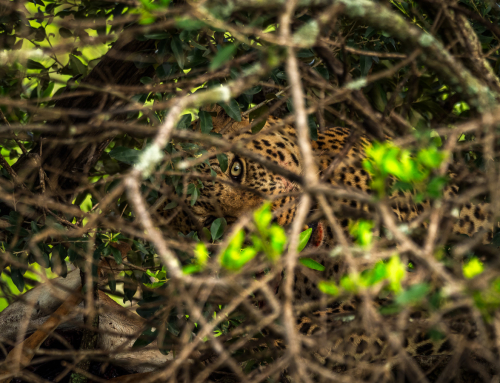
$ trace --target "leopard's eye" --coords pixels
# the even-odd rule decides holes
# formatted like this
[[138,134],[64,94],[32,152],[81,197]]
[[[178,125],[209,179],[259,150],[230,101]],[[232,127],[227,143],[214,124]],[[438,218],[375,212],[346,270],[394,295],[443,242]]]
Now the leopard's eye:
[[240,181],[241,177],[243,173],[243,166],[240,160],[235,160],[232,165],[230,170],[230,174],[234,181]]

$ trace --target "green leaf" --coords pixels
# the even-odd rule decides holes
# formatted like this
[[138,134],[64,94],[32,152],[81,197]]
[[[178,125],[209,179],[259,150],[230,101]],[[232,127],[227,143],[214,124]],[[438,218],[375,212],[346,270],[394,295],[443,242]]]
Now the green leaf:
[[312,19],[306,23],[299,28],[293,35],[293,40],[294,42],[303,46],[312,46],[314,45],[319,34],[320,30],[318,23],[315,19]]
[[187,275],[195,273],[202,271],[202,267],[200,265],[196,264],[191,264],[184,266],[182,269],[183,274]]
[[241,112],[239,108],[239,106],[236,100],[235,99],[231,99],[229,103],[229,104],[222,102],[217,103],[223,108],[230,118],[231,118],[239,122],[241,122]]
[[464,276],[468,279],[471,279],[480,274],[484,271],[484,266],[482,262],[477,258],[473,256],[463,267],[463,272]]
[[111,254],[113,255],[115,262],[119,265],[123,262],[122,257],[121,251],[113,247],[110,247]]
[[430,286],[426,283],[422,283],[410,286],[407,290],[402,292],[396,296],[395,302],[400,305],[408,305],[415,304],[419,302],[424,299],[430,290]]
[[141,334],[133,344],[133,348],[145,347],[151,343],[155,340],[157,336],[159,331],[155,328],[153,327],[149,327]]
[[299,240],[298,248],[298,252],[300,252],[304,249],[308,242],[311,236],[312,232],[312,228],[310,228],[300,233]]
[[39,233],[39,230],[35,221],[31,221],[31,224],[32,232],[35,234]]
[[172,201],[165,205],[166,206],[162,209],[165,210],[169,210],[174,208],[178,206],[178,203],[176,201]]
[[115,147],[109,152],[109,156],[121,162],[131,165],[137,163],[142,152],[137,150],[118,146],[119,147]]
[[196,245],[194,252],[197,262],[200,266],[205,266],[207,262],[209,255],[208,251],[204,243],[200,242]]
[[205,134],[208,134],[211,130],[212,132],[213,126],[212,117],[210,113],[205,111],[200,111],[199,114],[201,128],[201,132]]
[[287,237],[285,231],[281,226],[274,224],[269,230],[269,235],[272,252],[272,254],[268,254],[272,260],[277,259],[283,252],[285,246],[287,242]]
[[145,254],[147,254],[149,253],[147,249],[146,249],[142,243],[135,240],[133,242],[136,248],[140,251]]
[[87,66],[80,61],[76,56],[70,54],[69,59],[70,66],[74,75],[79,74],[86,75],[87,71]]
[[73,33],[68,29],[63,27],[59,29],[59,34],[64,38],[69,38],[73,36]]
[[[257,109],[250,112],[249,114],[249,118],[250,122],[268,113],[269,113],[269,108],[267,105],[263,105],[263,106]],[[252,128],[252,134],[255,134],[259,132],[265,125],[267,121],[265,118],[264,120],[260,122],[253,127]]]
[[318,289],[324,293],[330,295],[335,296],[339,294],[339,289],[335,283],[336,282],[330,281],[320,281],[318,285]]
[[261,233],[265,233],[267,230],[272,220],[271,203],[269,202],[265,202],[261,207],[254,212],[254,222],[258,229]]
[[222,153],[216,155],[217,158],[222,172],[224,172],[227,170],[228,166],[228,158],[226,154]]
[[241,250],[241,247],[245,238],[245,233],[241,228],[231,239],[227,248],[223,253],[220,259],[221,265],[229,270],[236,271],[240,270],[243,266],[256,256],[257,252],[255,249],[251,247]]
[[11,278],[13,282],[21,294],[24,290],[25,284],[23,276],[20,271],[20,270],[15,268],[11,268]]
[[192,118],[191,114],[185,114],[183,115],[182,115],[177,125],[177,129],[182,130],[188,129],[191,123]]
[[190,203],[193,207],[197,200],[199,195],[199,191],[198,188],[194,187],[194,188],[191,195],[191,199]]
[[28,69],[46,69],[42,64],[31,59],[27,59],[26,65]]
[[172,71],[172,66],[168,63],[162,63],[164,64],[160,64],[156,69],[156,73],[159,79],[164,79],[170,75]]
[[323,271],[325,270],[325,266],[322,265],[316,261],[310,258],[300,258],[299,261],[301,264],[311,269],[319,271]]
[[201,28],[206,25],[205,24],[205,23],[199,20],[187,18],[182,17],[184,18],[179,18],[175,20],[176,25],[179,29],[188,31],[192,30],[196,30]]
[[145,34],[144,37],[148,39],[161,40],[169,38],[170,35],[166,32],[157,32],[159,33]]
[[211,71],[213,71],[218,68],[231,59],[232,59],[237,48],[237,44],[231,44],[226,46],[219,50],[215,56],[213,58],[210,64],[209,69]]
[[111,291],[114,292],[116,291],[116,280],[113,273],[108,273],[108,285]]
[[212,223],[211,228],[211,236],[213,241],[217,240],[217,239],[221,238],[227,226],[227,221],[222,217],[218,218]]
[[152,83],[152,81],[153,81],[151,77],[145,76],[143,77],[141,77],[140,82],[145,85]]
[[171,48],[173,53],[180,68],[183,69],[185,60],[184,53],[181,40],[178,36],[174,36],[171,42]]

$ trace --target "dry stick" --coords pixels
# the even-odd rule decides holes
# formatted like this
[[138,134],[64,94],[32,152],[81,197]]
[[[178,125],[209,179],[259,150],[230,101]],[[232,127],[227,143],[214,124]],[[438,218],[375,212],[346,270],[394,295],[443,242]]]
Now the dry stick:
[[[0,383],[9,383],[12,377],[8,364],[19,361],[13,365],[18,365],[22,369],[28,366],[35,354],[35,352],[53,331],[64,321],[64,317],[68,315],[82,300],[83,298],[80,293],[82,287],[80,287],[57,309],[43,325],[29,337],[11,350],[0,369]],[[1,378],[2,375],[7,375],[8,374],[11,376],[7,377]]]
[[[304,367],[299,359],[301,346],[295,325],[293,310],[293,287],[295,271],[297,264],[298,252],[297,250],[300,232],[307,216],[311,203],[311,198],[309,194],[305,194],[302,199],[297,211],[291,231],[291,240],[285,262],[285,272],[284,291],[283,316],[288,348],[287,353],[291,355],[292,365],[292,374],[305,381],[309,380]],[[303,161],[304,180],[310,187],[314,187],[318,181],[318,175],[312,151],[305,107],[303,87],[300,78],[297,59],[293,48],[289,46],[286,70],[290,85],[294,109],[299,150]],[[297,1],[292,0],[286,3],[285,11],[280,18],[281,40],[283,44],[291,39],[290,23]]]

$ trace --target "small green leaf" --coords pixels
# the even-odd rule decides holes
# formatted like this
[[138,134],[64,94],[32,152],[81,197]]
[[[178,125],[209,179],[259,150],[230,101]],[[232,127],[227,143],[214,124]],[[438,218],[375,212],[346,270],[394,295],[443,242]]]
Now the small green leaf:
[[108,273],[108,285],[111,291],[114,292],[116,291],[116,281],[113,273]]
[[325,266],[322,265],[316,261],[310,258],[300,258],[299,261],[301,264],[311,269],[319,271],[323,271],[325,270]]
[[166,32],[157,32],[159,33],[145,34],[144,37],[148,39],[161,40],[165,39],[169,37],[169,34]]
[[32,232],[35,234],[39,232],[39,230],[35,221],[31,221],[31,224]]
[[133,344],[133,348],[145,347],[146,346],[153,342],[156,338],[159,332],[153,327],[149,327],[141,334]]
[[152,83],[152,78],[147,76],[143,76],[142,78],[141,76],[140,82],[145,85]]
[[200,265],[196,264],[191,264],[184,266],[182,269],[183,274],[188,275],[202,271],[202,267]]
[[480,274],[484,271],[484,266],[482,262],[477,258],[473,256],[463,267],[463,272],[464,276],[468,279],[471,279]]
[[19,269],[11,268],[11,278],[13,282],[21,294],[24,290],[24,288],[25,284],[23,276],[20,271]]
[[135,240],[133,242],[136,248],[141,252],[145,254],[147,254],[149,253],[147,249],[146,249],[142,243]]
[[191,203],[190,201],[191,206],[194,206],[197,200],[199,195],[199,191],[198,188],[194,187],[194,188],[191,195]]
[[160,80],[164,79],[170,75],[172,71],[172,67],[171,64],[167,63],[162,63],[164,64],[160,64],[156,69],[156,73],[158,77]]
[[[249,118],[250,122],[268,113],[269,112],[269,108],[267,105],[263,105],[263,106],[257,109],[250,112],[249,114]],[[267,121],[265,118],[264,120],[260,122],[253,127],[252,128],[252,134],[255,134],[259,132],[265,125]]]
[[213,127],[212,117],[210,113],[205,111],[200,111],[199,114],[201,131],[202,133],[207,134],[211,131],[212,131]]
[[119,147],[115,147],[109,152],[109,156],[121,162],[123,162],[130,165],[137,163],[142,152],[137,150],[118,146]]
[[165,205],[166,206],[162,209],[165,210],[169,210],[174,208],[178,206],[178,203],[176,201],[172,201]]
[[312,228],[310,228],[300,233],[299,239],[298,252],[300,252],[304,249],[308,242],[311,236],[312,232]]
[[324,293],[330,295],[335,296],[339,294],[339,289],[335,283],[336,282],[330,281],[320,281],[318,285],[318,289]]
[[395,302],[400,305],[410,305],[419,303],[423,299],[424,299],[430,290],[430,286],[426,283],[422,283],[410,286],[407,290],[402,292],[396,296]]
[[74,75],[79,74],[86,75],[87,71],[87,66],[80,61],[81,60],[76,57],[77,56],[71,55],[69,57],[69,63]]
[[298,44],[309,47],[314,45],[319,34],[320,30],[318,23],[315,19],[311,19],[311,20],[301,26],[293,35],[293,41]]
[[236,271],[240,270],[242,267],[256,256],[257,252],[254,248],[250,247],[249,248],[241,249],[245,236],[244,230],[239,230],[233,237],[230,242],[227,248],[223,253],[220,259],[221,261],[221,265],[229,270]]
[[122,256],[121,251],[113,247],[110,247],[111,254],[113,255],[115,261],[119,266],[122,262]]
[[217,158],[222,172],[224,172],[227,170],[228,166],[228,159],[226,154],[222,153],[216,155]]
[[229,103],[229,104],[223,102],[219,102],[218,104],[223,107],[223,108],[230,118],[231,118],[239,122],[241,122],[241,112],[239,108],[239,106],[236,100],[235,99],[231,99]]
[[184,53],[181,40],[178,36],[174,36],[171,42],[171,48],[174,55],[180,68],[183,69],[185,60]]
[[179,29],[184,31],[187,30],[187,31],[200,29],[201,28],[206,25],[205,24],[205,23],[199,20],[183,17],[175,20],[176,25]]
[[283,252],[285,246],[287,242],[287,237],[284,229],[280,225],[273,224],[269,230],[269,235],[272,252],[272,254],[268,254],[272,260],[276,260]]
[[68,29],[63,27],[59,29],[59,34],[64,38],[69,38],[73,36],[73,33]]
[[265,202],[261,207],[254,212],[254,222],[258,229],[261,233],[265,233],[270,224],[272,220],[271,203],[269,202]]
[[211,236],[213,241],[217,240],[217,239],[221,238],[227,226],[227,222],[224,218],[220,217],[222,218],[218,218],[212,223],[211,228]]
[[28,69],[46,69],[42,64],[31,59],[27,59],[26,65]]
[[184,114],[186,115],[182,115],[177,125],[177,129],[182,130],[189,128],[192,118],[191,114]]
[[197,262],[200,266],[205,266],[207,262],[209,255],[208,251],[204,243],[200,242],[196,245],[194,252]]
[[215,56],[213,58],[210,64],[209,69],[211,71],[213,71],[221,66],[232,58],[237,48],[237,45],[233,44],[231,44],[226,46],[219,50]]

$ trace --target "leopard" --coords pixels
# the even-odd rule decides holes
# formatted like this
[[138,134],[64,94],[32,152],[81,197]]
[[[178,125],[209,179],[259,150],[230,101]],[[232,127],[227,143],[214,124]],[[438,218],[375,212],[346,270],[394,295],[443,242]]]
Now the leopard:
[[[295,127],[282,119],[268,116],[263,128],[256,134],[251,130],[252,124],[248,117],[243,117],[239,122],[230,117],[221,106],[216,105],[206,109],[211,115],[214,132],[222,136],[229,146],[238,149],[233,151],[222,151],[216,147],[208,148],[208,161],[199,164],[197,174],[204,176],[197,200],[192,205],[190,196],[178,199],[179,205],[172,213],[159,207],[158,211],[164,221],[177,231],[186,234],[208,226],[217,218],[224,217],[230,226],[241,217],[255,210],[266,201],[270,200],[275,222],[284,227],[289,226],[295,219],[302,188],[299,178],[307,172],[302,158]],[[362,165],[365,155],[365,149],[372,143],[367,136],[355,133],[347,127],[329,127],[317,133],[317,138],[310,142],[319,179],[327,185],[347,190],[343,197],[329,197],[329,203],[336,208],[336,213],[341,211],[369,213],[371,208],[368,204],[349,198],[349,192],[372,196],[371,175]],[[348,301],[336,303],[323,310],[316,310],[297,317],[297,329],[301,334],[320,338],[330,332],[347,332],[342,338],[344,344],[333,347],[342,348],[341,354],[355,360],[369,360],[386,357],[390,353],[386,336],[379,332],[377,336],[369,335],[358,329],[350,333],[344,319],[354,315],[356,303]],[[314,229],[307,247],[326,250],[313,255],[314,260],[324,266],[324,271],[314,271],[302,266],[294,272],[294,303],[317,301],[323,296],[318,287],[318,281],[339,279],[347,270],[340,257],[331,258],[330,252],[338,244],[336,236],[326,219],[322,217],[305,225]],[[452,234],[472,236],[481,231],[488,230],[486,241],[491,241],[493,229],[492,216],[487,203],[467,203],[453,219]],[[407,330],[403,346],[410,355],[443,355],[451,350],[450,338],[433,339],[419,327],[416,318]],[[430,210],[430,201],[413,202],[413,191],[399,191],[390,194],[392,211],[397,222],[410,224]],[[316,359],[326,366],[335,363],[331,347],[314,351]],[[444,189],[444,200],[458,196],[459,186],[452,183]],[[339,222],[342,229],[349,238],[349,227],[353,219],[342,217]],[[222,152],[227,157],[227,169],[222,167],[217,156]],[[318,210],[317,206],[311,209],[311,216]]]

